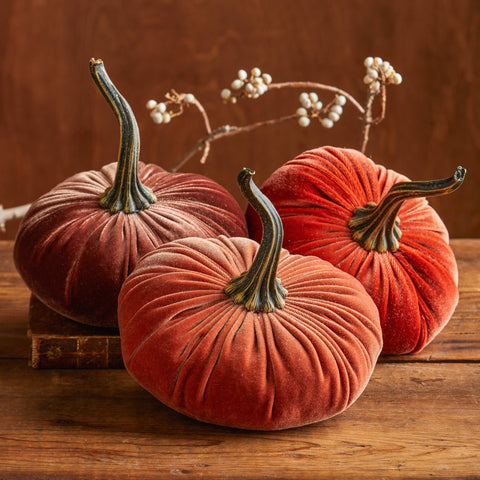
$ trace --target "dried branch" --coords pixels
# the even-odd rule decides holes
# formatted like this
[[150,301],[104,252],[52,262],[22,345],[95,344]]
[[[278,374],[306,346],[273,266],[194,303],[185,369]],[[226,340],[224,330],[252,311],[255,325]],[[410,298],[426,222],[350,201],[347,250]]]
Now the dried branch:
[[[224,137],[227,137],[251,131],[260,127],[287,121],[297,118],[297,114],[293,114],[279,118],[259,122],[243,126],[242,127],[226,125],[218,128],[198,141],[169,171],[172,172],[176,172],[193,156],[206,145],[210,145],[211,142]],[[205,158],[205,150],[202,158]]]
[[[221,96],[224,102],[236,103],[242,97],[254,99],[268,92],[288,88],[311,90],[300,93],[299,100],[301,105],[295,113],[242,126],[233,126],[225,125],[212,130],[207,112],[201,103],[190,93],[178,93],[173,89],[165,95],[166,101],[158,103],[154,100],[148,100],[147,105],[153,121],[158,124],[169,123],[173,118],[182,114],[186,108],[193,106],[199,111],[204,123],[206,133],[169,171],[176,172],[188,162],[193,156],[202,151],[200,162],[205,163],[210,151],[211,143],[222,138],[244,133],[266,126],[296,119],[300,127],[308,127],[312,120],[317,120],[325,128],[332,128],[343,113],[343,106],[349,101],[359,113],[363,124],[361,150],[364,154],[369,140],[371,127],[378,124],[385,118],[386,108],[386,86],[390,84],[400,84],[402,79],[389,63],[378,57],[367,57],[364,62],[366,74],[363,80],[368,88],[365,106],[344,90],[334,86],[308,81],[300,81],[273,83],[270,75],[262,72],[257,68],[252,69],[250,75],[244,70],[239,70],[238,77],[231,83],[231,89],[222,89]],[[0,231],[5,231],[6,222],[15,218],[22,218],[31,205],[26,205],[5,209],[0,204]],[[319,99],[316,91],[333,93],[334,97],[324,105]],[[373,108],[376,98],[381,95],[380,114],[373,118]]]
[[2,205],[0,205],[0,232],[6,232],[6,222],[18,218],[22,218],[30,207],[30,203],[25,205],[4,209]]
[[[206,111],[197,99],[191,94],[167,94],[166,98],[180,107],[177,112],[167,110],[167,103],[158,103],[152,99],[146,105],[151,111],[151,116],[156,123],[167,123],[172,118],[183,112],[183,106],[188,100],[188,104],[195,104],[201,113],[206,127],[206,135],[200,139],[196,143],[169,171],[176,172],[182,167],[198,152],[203,149],[203,153],[200,162],[205,163],[212,142],[221,138],[247,132],[263,126],[270,125],[294,119],[303,127],[309,126],[312,119],[317,119],[323,127],[330,128],[340,119],[345,103],[350,102],[358,111],[363,122],[361,151],[365,153],[369,137],[371,126],[379,123],[385,118],[386,106],[386,84],[401,84],[401,76],[397,74],[389,62],[385,62],[379,57],[367,57],[364,62],[367,71],[363,81],[368,87],[368,93],[365,106],[361,105],[353,96],[344,90],[334,86],[308,81],[300,81],[273,83],[270,74],[262,73],[259,68],[252,68],[250,75],[244,70],[238,70],[238,76],[231,84],[231,89],[222,89],[221,96],[224,102],[235,103],[243,97],[254,99],[268,92],[287,88],[306,89],[313,90],[309,93],[303,91],[299,98],[301,105],[294,114],[284,116],[279,118],[267,120],[244,126],[232,126],[226,125],[219,127],[212,131]],[[335,94],[334,98],[324,105],[319,99],[315,90],[330,92]],[[379,116],[374,119],[372,114],[374,99],[381,94],[381,111]]]

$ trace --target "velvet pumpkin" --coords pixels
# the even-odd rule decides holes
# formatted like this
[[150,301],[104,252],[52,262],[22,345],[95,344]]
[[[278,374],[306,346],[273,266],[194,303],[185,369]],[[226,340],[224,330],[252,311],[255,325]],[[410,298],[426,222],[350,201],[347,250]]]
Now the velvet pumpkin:
[[204,422],[245,429],[274,430],[299,426],[326,419],[343,411],[357,399],[369,380],[382,346],[378,312],[373,302],[357,280],[319,258],[291,255],[282,248],[282,225],[277,213],[251,180],[252,170],[244,169],[239,177],[243,192],[262,217],[264,232],[261,244],[247,238],[220,236],[212,239],[186,238],[165,244],[142,258],[121,288],[118,314],[123,357],[126,368],[133,378],[162,402],[177,411]]
[[67,179],[34,202],[21,223],[14,246],[14,258],[16,266],[24,281],[36,297],[53,310],[75,321],[96,326],[117,327],[117,300],[121,285],[140,257],[165,242],[187,236],[208,237],[222,235],[248,236],[243,212],[236,201],[221,185],[201,175],[185,173],[170,173],[158,166],[139,162],[140,141],[137,123],[130,107],[109,79],[102,61],[91,59],[90,66],[92,77],[112,108],[120,124],[120,145],[118,162],[108,164],[98,171],[81,172]]
[[[326,147],[305,152],[276,170],[261,187],[262,192],[269,197],[281,216],[285,232],[284,247],[292,253],[314,255],[327,261],[356,277],[364,286],[378,307],[382,325],[385,354],[402,354],[420,351],[437,335],[449,320],[458,302],[458,273],[454,255],[449,245],[448,231],[440,218],[424,197],[452,192],[462,184],[466,171],[459,166],[453,176],[442,180],[422,182],[410,182],[408,178],[371,160],[357,150]],[[246,215],[251,237],[257,240],[261,235],[261,221],[250,207]]]

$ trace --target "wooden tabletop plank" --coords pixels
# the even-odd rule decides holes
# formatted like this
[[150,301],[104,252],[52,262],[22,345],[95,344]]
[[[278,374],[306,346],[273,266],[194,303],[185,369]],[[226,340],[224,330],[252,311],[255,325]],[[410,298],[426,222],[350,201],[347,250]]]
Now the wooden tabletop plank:
[[[30,296],[30,292],[16,272],[0,272],[0,358],[28,358],[29,346],[27,335],[28,309]],[[2,258],[0,250],[0,259]]]
[[480,239],[452,239],[450,243],[456,257],[459,273],[459,286],[460,290],[478,292],[480,291]]
[[202,477],[207,478],[281,479],[394,478],[476,478],[480,473],[480,406],[479,402],[480,364],[378,364],[364,393],[350,409],[332,419],[305,427],[277,432],[249,432],[204,424],[185,417],[165,407],[135,383],[124,370],[32,370],[19,360],[5,360],[0,373],[0,419],[0,452],[1,478],[77,478],[158,479]]
[[11,273],[16,271],[15,268],[13,258],[13,247],[14,241],[8,241],[0,240],[0,273]]
[[451,245],[456,257],[459,271],[459,288],[460,296],[458,305],[450,321],[439,335],[435,338],[433,342],[416,355],[386,356],[381,358],[380,362],[406,362],[437,361],[480,361],[480,331],[478,327],[480,320],[480,239],[451,239]]

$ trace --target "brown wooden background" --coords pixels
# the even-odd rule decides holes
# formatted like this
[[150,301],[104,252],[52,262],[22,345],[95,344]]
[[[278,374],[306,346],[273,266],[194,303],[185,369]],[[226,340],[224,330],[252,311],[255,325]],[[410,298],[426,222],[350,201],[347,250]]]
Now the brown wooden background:
[[[193,110],[164,127],[152,124],[144,105],[149,98],[160,100],[169,89],[194,93],[207,108],[213,128],[224,124],[238,125],[295,112],[298,92],[273,92],[256,101],[243,101],[236,106],[225,106],[219,100],[219,92],[232,81],[238,69],[256,66],[273,75],[274,81],[309,80],[340,86],[364,102],[363,60],[368,54],[390,60],[405,81],[399,87],[390,87],[386,121],[373,130],[367,153],[376,161],[416,179],[439,178],[451,175],[458,164],[469,170],[464,186],[451,196],[431,200],[454,237],[478,237],[480,233],[480,38],[480,2],[476,0],[150,0],[1,0],[0,5],[0,202],[6,207],[27,203],[79,170],[96,169],[118,158],[118,124],[90,78],[88,63],[90,57],[102,58],[113,81],[135,110],[142,137],[142,160],[170,168],[204,133],[199,115]],[[196,157],[183,169],[204,173],[225,185],[240,200],[235,176],[244,165],[256,169],[259,184],[280,164],[306,149],[326,144],[359,148],[361,128],[355,109],[347,107],[341,121],[330,131],[317,125],[304,130],[290,122],[214,143],[208,163],[201,167]],[[19,223],[12,222],[3,238],[13,238]]]

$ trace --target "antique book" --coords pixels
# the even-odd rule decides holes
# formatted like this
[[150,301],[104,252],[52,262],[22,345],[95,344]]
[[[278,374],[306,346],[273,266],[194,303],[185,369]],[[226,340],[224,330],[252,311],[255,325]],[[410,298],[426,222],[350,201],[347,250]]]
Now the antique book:
[[104,328],[89,326],[72,321],[53,311],[47,307],[32,295],[30,300],[28,334],[31,341],[30,363],[33,368],[62,368],[81,369],[124,368],[121,352],[120,338],[118,330],[113,328]]

